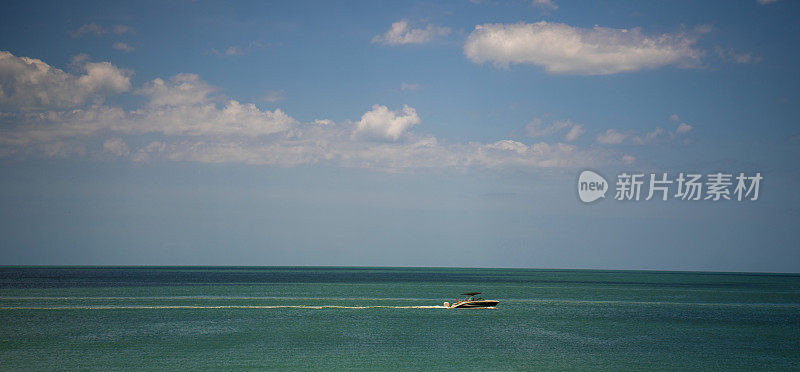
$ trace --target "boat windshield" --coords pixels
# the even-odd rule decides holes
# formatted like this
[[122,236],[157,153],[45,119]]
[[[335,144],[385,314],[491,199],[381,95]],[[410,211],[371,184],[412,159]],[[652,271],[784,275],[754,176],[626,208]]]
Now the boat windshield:
[[482,293],[478,292],[469,292],[467,293],[462,293],[462,295],[467,296],[462,300],[456,297],[457,302],[466,301],[482,301],[485,299],[481,298],[477,298],[474,296]]

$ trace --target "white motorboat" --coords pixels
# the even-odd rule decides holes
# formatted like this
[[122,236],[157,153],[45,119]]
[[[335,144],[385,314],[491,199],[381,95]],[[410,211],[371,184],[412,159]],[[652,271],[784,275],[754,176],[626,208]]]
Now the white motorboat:
[[462,295],[467,296],[463,300],[457,298],[455,303],[451,304],[448,302],[444,302],[444,306],[450,308],[475,308],[496,307],[499,301],[495,300],[486,300],[482,298],[475,298],[474,296],[482,293],[479,292],[471,292],[467,293],[463,293]]

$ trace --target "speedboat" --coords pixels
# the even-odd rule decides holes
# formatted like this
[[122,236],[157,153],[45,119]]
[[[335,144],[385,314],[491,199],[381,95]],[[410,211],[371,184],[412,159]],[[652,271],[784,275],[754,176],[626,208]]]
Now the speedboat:
[[461,294],[462,295],[467,296],[462,300],[457,298],[455,303],[451,304],[448,302],[444,302],[443,306],[450,308],[475,308],[494,307],[500,302],[496,300],[486,300],[482,298],[476,298],[473,296],[480,294],[480,292],[470,292]]

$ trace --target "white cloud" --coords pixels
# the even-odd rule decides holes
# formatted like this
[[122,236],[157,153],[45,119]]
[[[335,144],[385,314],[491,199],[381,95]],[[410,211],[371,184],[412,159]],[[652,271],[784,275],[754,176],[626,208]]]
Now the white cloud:
[[[470,154],[468,162],[491,168],[507,166],[536,167],[554,167],[587,166],[601,162],[604,154],[580,149],[575,146],[562,143],[549,143],[543,142],[535,143],[529,146],[515,141],[503,140],[491,144],[477,145],[476,154]],[[592,159],[593,155],[598,158]]]
[[130,73],[119,69],[108,62],[85,63],[84,67],[86,74],[78,77],[79,86],[88,89],[88,92],[107,92],[118,93],[130,90]]
[[257,40],[251,42],[245,46],[235,45],[229,46],[221,50],[213,49],[210,50],[210,53],[220,56],[228,57],[245,55],[251,52],[265,47],[265,44]]
[[647,133],[643,136],[634,136],[632,139],[635,144],[640,144],[640,145],[652,143],[660,137],[661,137],[664,132],[664,130],[660,128],[656,128],[652,131]]
[[600,75],[634,71],[672,65],[680,67],[691,67],[697,65],[701,52],[693,48],[695,39],[686,34],[645,35],[639,28],[629,29],[615,29],[596,26],[590,30],[574,27],[561,23],[550,23],[543,21],[538,23],[494,24],[478,25],[468,37],[464,47],[464,54],[475,63],[490,62],[499,67],[505,67],[513,63],[520,64],[524,63],[542,66],[548,73]]
[[437,26],[429,24],[424,28],[412,28],[405,19],[393,23],[388,31],[381,35],[377,35],[372,39],[372,43],[378,43],[386,45],[424,44],[432,41],[439,36],[446,36],[451,32],[450,28]]
[[[598,134],[596,138],[598,143],[609,145],[617,145],[623,143],[626,139],[630,138],[632,143],[638,145],[644,145],[656,143],[664,143],[682,136],[691,131],[693,127],[685,123],[680,123],[674,131],[669,131],[668,135],[664,129],[656,127],[655,129],[642,135],[635,135],[629,132],[623,133],[613,129],[606,130],[606,132]],[[677,114],[670,115],[670,121],[675,122],[679,120]],[[684,139],[684,143],[688,143],[692,139]]]
[[611,145],[620,144],[630,135],[628,134],[619,132],[613,129],[607,129],[605,133],[598,134],[596,138],[598,143]]
[[533,6],[538,8],[546,12],[550,12],[555,11],[559,8],[558,7],[552,0],[533,0],[532,3]]
[[[272,111],[260,109],[253,104],[213,97],[214,88],[193,74],[180,74],[168,79],[154,79],[134,91],[148,100],[143,105],[129,110],[102,104],[102,100],[87,101],[78,106],[52,107],[38,111],[18,109],[0,113],[0,156],[80,157],[89,154],[95,158],[124,157],[136,162],[159,161],[177,161],[262,164],[285,166],[316,164],[389,170],[428,168],[468,169],[472,168],[597,166],[616,156],[601,149],[579,147],[563,143],[540,142],[531,144],[509,140],[501,140],[488,143],[445,143],[430,135],[416,133],[409,129],[423,122],[415,109],[408,106],[393,111],[382,105],[375,105],[357,121],[334,122],[328,119],[318,119],[308,123],[299,122],[279,109]],[[114,93],[98,87],[120,87],[107,63],[98,63],[86,68],[86,75],[75,75],[59,70],[61,79],[106,94]],[[8,72],[4,81],[16,81],[28,74],[26,67]],[[92,76],[81,82],[81,76]]]
[[130,90],[130,71],[120,69],[107,62],[92,63],[81,60],[81,68],[85,74],[76,76],[53,67],[38,59],[23,57],[17,57],[8,52],[0,51],[0,108],[15,110],[24,110],[63,107],[73,107],[84,103],[91,98],[102,99],[104,94],[124,92]]
[[670,114],[669,120],[673,122],[678,122],[680,120],[678,115],[676,114],[672,114],[671,116]]
[[120,138],[113,138],[104,142],[102,146],[104,152],[112,155],[116,157],[126,157],[131,153],[126,143]]
[[[674,131],[670,132],[670,139],[674,140],[676,138],[685,136],[687,133],[691,132],[694,128],[693,126],[686,123],[680,123]],[[684,138],[683,141],[684,145],[692,142],[692,138]]]
[[227,48],[222,52],[224,55],[231,56],[241,55],[244,54],[243,49],[237,46],[231,46]]
[[272,111],[259,109],[252,103],[241,103],[234,100],[230,100],[221,106],[211,102],[206,102],[188,105],[168,106],[154,106],[131,112],[131,118],[130,131],[141,133],[162,133],[166,135],[199,136],[239,136],[252,137],[263,136],[287,130],[295,123],[295,119],[291,118],[279,109]]
[[128,44],[123,42],[116,42],[112,44],[112,48],[118,50],[126,52],[130,52],[134,50],[135,50],[135,48]]
[[692,130],[693,128],[692,126],[685,123],[682,123],[677,127],[676,132],[677,134],[681,134],[686,133]]
[[[7,117],[11,122],[26,123],[10,133],[3,133],[2,138],[6,144],[19,146],[47,142],[59,141],[111,132],[133,135],[153,133],[169,136],[205,137],[212,138],[233,136],[255,138],[285,131],[297,122],[279,109],[272,111],[259,109],[253,104],[229,100],[219,104],[210,99],[209,94],[215,89],[192,74],[179,74],[165,81],[159,78],[146,84],[136,92],[150,99],[144,107],[127,111],[118,108],[98,105],[61,111],[49,111],[42,113],[18,113]],[[86,74],[92,78],[82,82],[84,87],[113,85],[103,73]],[[107,67],[103,62],[89,69]]]
[[147,145],[143,147],[138,149],[136,153],[132,157],[132,161],[137,162],[145,162],[151,160],[154,155],[160,155],[167,149],[167,145],[163,142],[159,141],[152,141]]
[[579,138],[584,132],[583,126],[578,124],[572,127],[565,136],[565,140],[568,141],[573,141]]
[[526,145],[520,142],[515,141],[511,140],[501,140],[496,142],[482,146],[486,149],[512,151],[518,154],[523,154],[527,152],[530,148]]
[[217,89],[201,80],[197,74],[177,74],[167,81],[157,78],[147,83],[141,88],[136,92],[149,98],[149,105],[154,106],[173,106],[190,105],[207,102],[210,94]]
[[413,126],[419,124],[421,120],[414,108],[404,105],[400,111],[391,111],[386,106],[378,105],[374,105],[371,110],[365,113],[357,123],[357,128],[353,135],[358,136],[362,136],[382,139],[396,141],[405,132]]
[[293,166],[308,164],[323,164],[394,171],[424,168],[447,168],[456,169],[521,167],[526,168],[595,166],[609,160],[608,155],[603,151],[581,149],[567,144],[542,142],[529,145],[507,139],[487,144],[477,143],[461,143],[451,144],[441,143],[431,136],[423,135],[412,135],[401,142],[384,142],[362,141],[350,137],[352,126],[318,126],[308,127],[301,123],[287,135],[275,137],[274,141],[264,142],[219,140],[181,140],[168,143],[161,142],[153,143],[141,149],[132,157],[134,161],[150,161],[158,159],[211,163],[239,163]]
[[[357,122],[336,123],[322,120],[307,124],[294,121],[284,130],[260,137],[252,136],[247,128],[235,127],[222,133],[212,128],[202,131],[190,132],[188,128],[196,119],[185,112],[175,115],[182,123],[171,120],[152,121],[152,117],[110,108],[96,107],[81,111],[80,115],[53,116],[10,131],[0,129],[0,149],[19,149],[19,154],[40,154],[53,157],[82,156],[87,152],[85,144],[91,139],[110,133],[116,134],[101,150],[106,153],[125,155],[125,150],[115,138],[151,133],[161,138],[137,149],[129,150],[131,161],[142,162],[163,160],[211,163],[239,163],[272,165],[289,167],[307,164],[322,164],[396,171],[406,169],[431,168],[450,168],[455,169],[521,167],[525,168],[597,166],[609,160],[609,154],[599,149],[583,149],[568,144],[539,142],[530,145],[515,141],[503,140],[490,143],[440,143],[435,137],[406,132],[402,141],[369,141],[353,135],[357,130]],[[226,127],[227,122],[208,122],[218,129]]]

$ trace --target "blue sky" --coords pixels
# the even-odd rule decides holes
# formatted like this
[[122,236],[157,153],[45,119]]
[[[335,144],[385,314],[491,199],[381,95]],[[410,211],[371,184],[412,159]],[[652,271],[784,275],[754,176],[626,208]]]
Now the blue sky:
[[[471,266],[800,272],[799,223],[800,156],[798,49],[800,4],[790,1],[649,2],[490,1],[348,2],[4,2],[0,7],[0,211],[0,264],[137,264]],[[588,167],[612,178],[621,172],[761,173],[764,177],[759,201],[601,201],[586,206],[576,199],[576,174]]]

